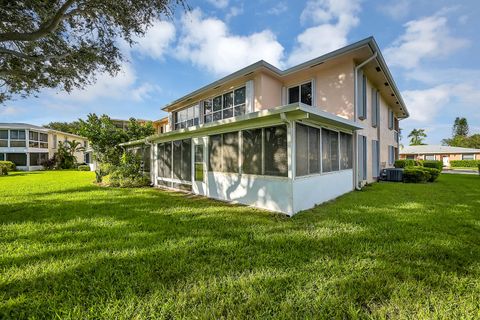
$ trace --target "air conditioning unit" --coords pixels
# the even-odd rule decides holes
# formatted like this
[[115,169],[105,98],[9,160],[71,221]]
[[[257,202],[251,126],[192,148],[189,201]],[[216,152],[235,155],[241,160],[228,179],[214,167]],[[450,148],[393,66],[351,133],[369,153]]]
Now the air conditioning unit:
[[387,169],[382,169],[381,172],[380,176],[381,180],[388,181],[402,182],[403,180],[403,169],[401,168],[385,168]]

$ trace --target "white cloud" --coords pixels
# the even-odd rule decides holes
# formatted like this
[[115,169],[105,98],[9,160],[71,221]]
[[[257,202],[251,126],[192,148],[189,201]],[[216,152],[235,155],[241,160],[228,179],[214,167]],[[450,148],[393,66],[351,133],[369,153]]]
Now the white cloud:
[[400,20],[406,17],[410,13],[411,5],[411,1],[409,0],[396,0],[388,3],[379,7],[380,10],[388,16],[396,20]]
[[227,22],[232,18],[240,15],[243,14],[244,11],[243,6],[232,6],[226,16],[225,19]]
[[153,24],[147,31],[143,37],[135,39],[137,43],[133,49],[139,52],[143,55],[151,57],[155,59],[163,59],[164,55],[167,51],[172,42],[175,40],[175,26],[170,22],[166,21],[162,21],[156,20]]
[[207,0],[210,4],[216,7],[216,8],[223,9],[227,7],[229,3],[229,0]]
[[437,114],[437,113],[449,103],[451,99],[450,90],[450,86],[446,85],[438,86],[423,90],[408,90],[401,92],[410,113],[410,120],[422,122],[431,121]]
[[309,0],[301,15],[301,23],[306,25],[313,24],[314,26],[308,28],[297,36],[296,43],[287,62],[288,65],[294,65],[332,51],[341,47],[347,44],[347,37],[352,28],[358,25],[359,21],[357,16],[360,10],[360,5],[359,0]]
[[285,1],[280,1],[282,2],[279,2],[274,6],[270,8],[267,12],[268,14],[273,15],[279,15],[287,11],[288,9],[288,7]]
[[447,56],[455,51],[468,45],[468,41],[464,39],[455,37],[451,35],[447,23],[447,18],[439,15],[433,15],[422,19],[409,21],[405,25],[405,33],[398,38],[393,44],[384,51],[388,64],[394,66],[398,66],[409,69],[417,67],[421,61],[427,58],[443,57]]
[[23,113],[23,112],[19,107],[13,106],[4,106],[0,105],[0,115],[3,116],[14,116]]
[[161,92],[161,88],[159,86],[148,83],[143,83],[143,84],[136,88],[131,91],[131,96],[134,101],[139,102],[143,101],[146,99],[153,98],[152,94]]
[[272,64],[280,66],[283,55],[283,47],[277,40],[275,35],[269,30],[265,30],[245,36],[240,36],[231,34],[226,24],[217,18],[205,17],[199,9],[195,9],[182,17],[182,32],[176,50],[176,56],[181,59],[190,61],[195,65],[204,68],[212,73],[220,75],[229,73],[262,59],[267,61]]

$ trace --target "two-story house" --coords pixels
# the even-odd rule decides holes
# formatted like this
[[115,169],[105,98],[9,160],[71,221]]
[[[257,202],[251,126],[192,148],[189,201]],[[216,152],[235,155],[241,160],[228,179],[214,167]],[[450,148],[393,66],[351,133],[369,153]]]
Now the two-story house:
[[398,120],[408,117],[408,112],[374,38],[368,38],[286,70],[280,70],[264,61],[260,61],[199,89],[169,104],[162,109],[169,114],[169,131],[123,145],[129,148],[138,148],[142,143],[151,154],[151,175],[154,185],[186,190],[196,194],[282,212],[291,215],[337,197],[376,179],[381,169],[392,165],[398,154]]
[[[84,148],[88,147],[88,142],[86,138],[76,135],[29,124],[19,123],[0,123],[0,160],[10,161],[16,164],[17,169],[26,171],[39,170],[43,169],[42,163],[53,156],[58,150],[59,144],[68,141],[79,141]],[[84,151],[79,151],[74,153],[78,163],[82,163],[86,161]]]

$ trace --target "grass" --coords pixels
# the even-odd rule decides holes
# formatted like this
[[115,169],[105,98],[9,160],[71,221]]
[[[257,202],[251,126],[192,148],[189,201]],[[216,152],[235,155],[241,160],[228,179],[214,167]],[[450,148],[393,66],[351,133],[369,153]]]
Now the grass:
[[183,194],[150,189],[110,189],[94,186],[91,172],[38,172],[14,174],[0,178],[0,318],[124,319],[157,318],[312,318],[479,319],[480,313],[480,177],[467,175],[442,175],[436,184],[378,183],[291,218],[241,206],[236,206]]

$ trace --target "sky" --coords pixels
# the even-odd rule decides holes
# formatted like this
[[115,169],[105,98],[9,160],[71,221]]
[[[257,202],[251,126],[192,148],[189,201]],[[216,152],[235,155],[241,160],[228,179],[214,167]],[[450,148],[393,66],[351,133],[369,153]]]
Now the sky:
[[131,117],[154,120],[166,116],[161,107],[182,96],[241,68],[262,59],[282,69],[290,67],[370,36],[375,37],[410,112],[410,118],[401,121],[400,126],[403,130],[403,143],[408,145],[408,133],[414,128],[424,128],[427,134],[426,143],[436,144],[451,136],[451,128],[455,117],[467,117],[471,133],[480,133],[480,18],[480,0],[451,1],[441,0],[389,0],[379,1],[357,0],[248,0],[187,0],[191,11],[177,10],[173,18],[156,21],[143,38],[138,38],[134,47],[121,46],[128,60],[122,64],[122,71],[114,77],[98,73],[96,83],[82,90],[76,90],[69,94],[53,90],[44,90],[35,97],[13,100],[0,107],[0,122],[20,122],[43,125],[51,121],[71,121],[85,117],[89,113],[106,114],[113,118],[127,119]]

